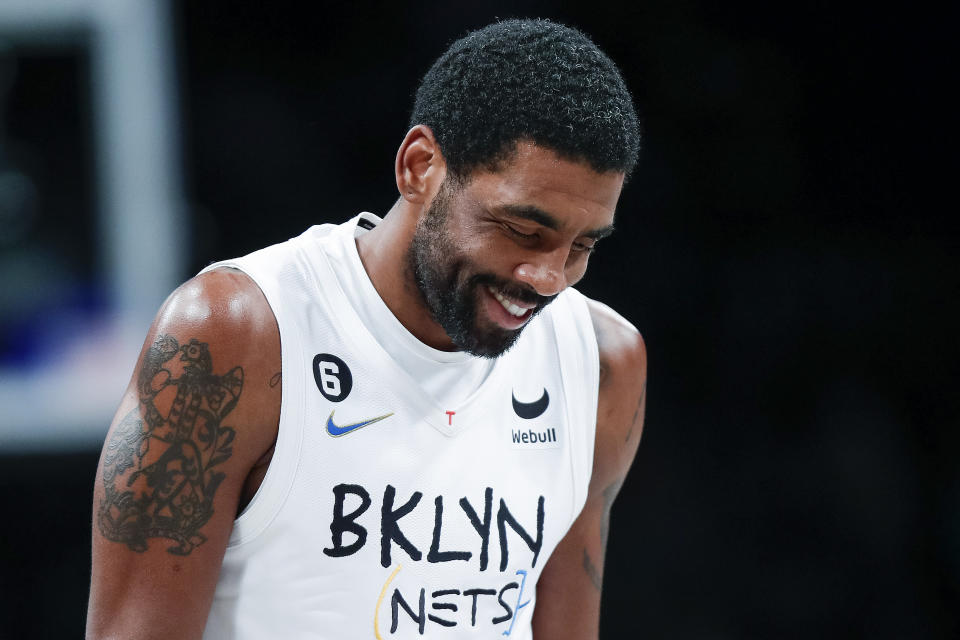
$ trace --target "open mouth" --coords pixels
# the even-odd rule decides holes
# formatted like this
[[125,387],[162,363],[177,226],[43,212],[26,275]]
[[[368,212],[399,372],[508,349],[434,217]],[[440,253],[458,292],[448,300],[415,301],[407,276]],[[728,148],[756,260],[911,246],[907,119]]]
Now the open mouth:
[[512,301],[504,296],[491,286],[486,287],[493,296],[507,312],[515,317],[520,318],[527,314],[531,309],[535,308],[536,304],[524,304],[524,306]]
[[489,317],[501,328],[512,331],[520,328],[535,314],[538,304],[527,302],[506,296],[494,287],[489,285],[485,287],[489,295],[487,299],[487,306]]

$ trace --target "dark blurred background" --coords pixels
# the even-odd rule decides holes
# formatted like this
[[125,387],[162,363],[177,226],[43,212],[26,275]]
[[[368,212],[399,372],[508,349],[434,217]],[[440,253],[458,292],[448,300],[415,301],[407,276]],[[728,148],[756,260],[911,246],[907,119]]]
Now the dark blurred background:
[[946,109],[936,92],[956,74],[947,65],[949,16],[911,5],[673,1],[340,4],[299,10],[273,3],[191,2],[128,3],[4,1],[0,5],[0,563],[0,638],[68,638],[82,635],[88,590],[91,494],[99,448],[153,313],[171,288],[207,264],[298,235],[307,225],[344,220],[361,210],[385,213],[397,196],[391,171],[418,79],[452,40],[497,18],[545,16],[584,29],[620,65],[644,121],[641,161],[620,202],[616,233],[595,256],[581,290],[621,311],[643,331],[649,351],[648,420],[637,460],[613,511],[603,603],[603,638],[960,638],[960,474],[958,470],[956,305],[958,236],[937,185],[948,184]]

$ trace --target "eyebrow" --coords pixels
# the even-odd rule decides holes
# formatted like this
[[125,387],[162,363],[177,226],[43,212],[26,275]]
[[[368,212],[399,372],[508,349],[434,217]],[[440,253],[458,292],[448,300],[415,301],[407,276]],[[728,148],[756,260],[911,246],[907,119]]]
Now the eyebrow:
[[[555,216],[537,207],[530,205],[521,205],[505,204],[498,207],[503,211],[516,218],[525,219],[555,231],[559,230],[561,225]],[[595,240],[599,240],[608,236],[614,232],[614,225],[609,225],[603,227],[585,232],[581,235]]]

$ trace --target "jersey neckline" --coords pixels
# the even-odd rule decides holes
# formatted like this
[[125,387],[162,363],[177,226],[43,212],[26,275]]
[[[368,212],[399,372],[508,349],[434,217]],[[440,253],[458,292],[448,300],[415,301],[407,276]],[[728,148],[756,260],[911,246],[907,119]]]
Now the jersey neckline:
[[[353,347],[362,353],[367,353],[376,358],[393,371],[392,380],[401,387],[400,391],[407,401],[412,402],[421,413],[422,419],[445,435],[454,436],[469,428],[476,422],[482,419],[483,412],[471,412],[453,424],[447,412],[464,413],[480,403],[481,398],[494,393],[507,394],[504,378],[499,375],[509,354],[496,358],[482,383],[464,399],[455,406],[445,406],[435,400],[411,374],[408,370],[395,360],[362,320],[336,277],[322,278],[314,272],[314,285],[329,296],[337,296],[338,313],[330,314],[344,338],[352,343]],[[348,243],[352,246],[340,247],[355,256],[359,263],[355,239],[358,226],[375,225],[380,222],[380,218],[364,211],[342,225],[335,225],[331,232],[313,240],[317,242],[328,242]],[[320,250],[324,266],[332,275],[334,268],[326,251]],[[369,287],[388,313],[392,315],[367,277]],[[453,352],[454,360],[477,358],[462,352]],[[424,349],[441,354],[445,354],[426,345],[422,345]]]

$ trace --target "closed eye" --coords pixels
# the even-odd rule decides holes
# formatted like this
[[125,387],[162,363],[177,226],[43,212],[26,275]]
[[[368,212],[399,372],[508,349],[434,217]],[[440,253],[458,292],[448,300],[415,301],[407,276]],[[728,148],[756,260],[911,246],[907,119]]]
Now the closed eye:
[[573,245],[574,250],[577,251],[591,253],[596,249],[596,243],[588,245],[584,243],[579,242],[575,242]]
[[536,232],[532,233],[525,233],[512,226],[508,224],[503,224],[504,228],[512,235],[518,238],[526,240],[531,240],[536,238],[538,234]]

